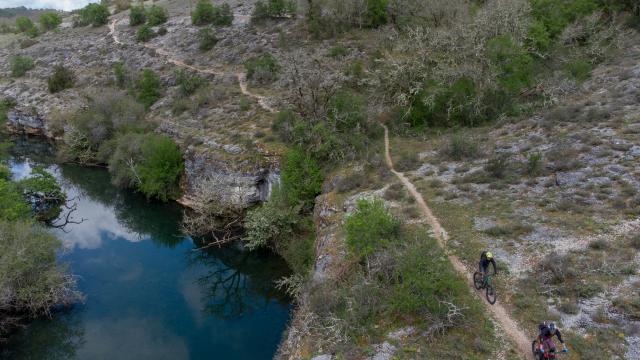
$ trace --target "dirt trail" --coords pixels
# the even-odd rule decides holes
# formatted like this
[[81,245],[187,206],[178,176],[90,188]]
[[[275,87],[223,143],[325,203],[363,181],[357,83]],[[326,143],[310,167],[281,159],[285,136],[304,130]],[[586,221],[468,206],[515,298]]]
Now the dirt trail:
[[[144,47],[154,50],[159,55],[165,57],[166,61],[176,66],[188,69],[200,73],[221,76],[228,74],[227,72],[222,71],[212,68],[203,68],[187,64],[184,61],[176,59],[173,54],[168,51],[150,44],[144,44]],[[267,97],[250,92],[248,89],[246,73],[242,72],[234,72],[233,74],[237,80],[242,94],[256,100],[261,107],[265,110],[272,113],[276,111],[273,107],[269,105]],[[109,33],[112,37],[114,42],[118,45],[125,45],[118,39],[116,28],[119,19],[113,19],[109,26],[110,31]],[[246,16],[240,15],[240,17],[249,18]]]
[[[429,224],[433,230],[435,238],[441,247],[447,252],[447,245],[448,235],[425,201],[423,197],[417,190],[414,184],[401,172],[395,170],[390,154],[390,149],[388,131],[386,126],[381,124],[384,129],[385,156],[386,162],[390,170],[401,182],[413,197],[420,208]],[[503,327],[506,334],[510,336],[517,345],[520,352],[523,358],[529,358],[531,353],[530,341],[525,334],[507,312],[504,307],[499,304],[489,305],[482,296],[481,301],[497,322]],[[460,260],[456,255],[448,254],[448,258],[458,273],[468,280],[468,282],[472,282],[472,274]]]

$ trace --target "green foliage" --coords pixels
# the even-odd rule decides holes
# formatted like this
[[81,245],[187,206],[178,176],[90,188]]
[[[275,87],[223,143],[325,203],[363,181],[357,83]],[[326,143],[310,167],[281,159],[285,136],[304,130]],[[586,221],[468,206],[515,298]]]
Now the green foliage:
[[[69,299],[69,290],[70,281],[65,276],[62,270],[57,264],[56,253],[61,248],[61,242],[52,234],[44,228],[29,221],[18,221],[12,222],[0,221],[0,288],[5,295],[0,301],[0,309],[17,312],[24,311],[31,317],[47,314],[53,306]],[[0,322],[0,329],[4,325]]]
[[320,193],[323,177],[320,168],[314,158],[300,149],[295,149],[288,152],[284,164],[281,175],[282,185],[290,204],[300,204],[305,207],[312,207],[314,202],[315,196]]
[[401,280],[394,286],[392,300],[393,309],[401,314],[410,314],[417,315],[425,312],[439,318],[446,316],[449,309],[440,301],[446,301],[456,304],[459,308],[469,304],[469,297],[468,284],[456,274],[451,264],[433,239],[427,239],[410,251],[405,252],[397,269],[395,276]]
[[528,40],[531,46],[539,52],[544,53],[548,51],[551,45],[552,41],[546,27],[542,22],[538,21],[533,21],[529,27],[528,36]]
[[278,114],[272,125],[272,130],[284,141],[301,147],[321,161],[341,161],[345,159],[353,159],[366,150],[367,146],[377,137],[380,136],[380,126],[368,120],[366,112],[366,105],[363,98],[346,91],[340,91],[330,99],[324,116],[315,118],[311,116],[303,121],[294,111],[286,110]]
[[26,33],[27,32],[35,27],[34,23],[29,18],[24,16],[19,16],[21,17],[16,18],[15,25],[17,30],[22,33]]
[[11,69],[11,73],[13,77],[20,77],[26,74],[26,72],[34,68],[34,63],[32,58],[27,56],[14,56],[9,59]]
[[472,79],[466,78],[460,78],[449,86],[440,86],[434,83],[427,84],[424,89],[417,93],[412,102],[410,110],[406,117],[410,125],[415,128],[434,127],[474,126],[484,121],[475,111],[474,103],[477,93],[477,89]]
[[556,38],[564,29],[567,25],[582,16],[588,15],[599,8],[598,0],[531,0],[532,13],[535,19],[544,25],[550,38]]
[[120,61],[116,62],[113,66],[114,75],[116,84],[119,88],[123,89],[127,86],[129,81],[130,81],[128,71],[124,63]]
[[55,65],[53,74],[48,78],[48,89],[50,93],[56,93],[63,90],[70,88],[74,86],[75,78],[73,72],[62,65]]
[[147,16],[143,5],[139,5],[137,6],[133,6],[130,8],[129,21],[130,26],[137,26],[145,23],[146,21],[146,16]]
[[457,161],[468,159],[472,159],[478,157],[480,153],[479,146],[474,139],[462,133],[454,133],[445,143],[440,149],[439,154],[445,158]]
[[345,56],[348,52],[348,49],[341,45],[336,45],[329,49],[329,56],[333,57],[334,58],[341,57]]
[[[105,163],[113,149],[111,146],[103,145],[107,141],[112,139],[119,133],[124,133],[130,131],[145,131],[147,126],[144,122],[144,106],[131,97],[115,92],[105,92],[93,98],[89,98],[88,108],[67,116],[67,128],[64,134],[64,144],[63,153],[67,158],[83,163],[91,163],[100,162]],[[99,152],[105,154],[100,156]]]
[[95,27],[101,26],[107,24],[108,18],[110,14],[107,6],[103,4],[92,3],[79,10],[78,9],[77,17],[74,21],[74,26],[84,26],[91,25]]
[[162,84],[158,75],[154,73],[151,69],[145,69],[137,80],[135,88],[137,100],[147,108],[151,107],[161,96],[161,90]]
[[192,25],[204,25],[213,23],[215,14],[215,9],[213,5],[210,0],[199,0],[196,5],[196,6],[191,15],[192,19]]
[[207,83],[205,79],[194,74],[189,73],[187,70],[177,70],[176,73],[176,82],[179,87],[180,96],[187,97],[194,93],[201,87]]
[[24,197],[32,206],[32,213],[36,216],[38,220],[47,221],[56,219],[61,214],[61,205],[65,203],[66,199],[66,195],[62,190],[54,176],[41,167],[34,167],[30,176],[17,182],[17,185]]
[[507,92],[516,93],[532,84],[535,76],[535,72],[533,60],[529,54],[516,43],[513,40],[508,34],[491,39],[487,44],[487,55],[492,64],[498,72],[498,79],[502,86]]
[[566,68],[567,73],[574,79],[579,82],[583,82],[591,77],[591,72],[593,67],[591,63],[585,60],[581,59],[577,59],[567,63]]
[[157,5],[153,5],[146,10],[146,16],[148,23],[148,25],[153,26],[157,26],[166,23],[168,19],[168,14],[166,9]]
[[526,173],[531,177],[535,177],[541,175],[544,169],[543,157],[541,153],[537,152],[532,152],[527,156]]
[[217,44],[218,40],[215,35],[212,29],[208,28],[203,28],[198,31],[199,43],[199,50],[206,51],[210,50]]
[[145,24],[138,29],[136,33],[136,40],[139,42],[146,42],[150,40],[156,36],[156,34],[149,24]]
[[178,146],[170,138],[160,135],[148,135],[142,144],[141,149],[141,155],[142,159],[137,169],[140,179],[140,183],[137,188],[148,197],[158,198],[163,201],[170,199],[177,198],[179,194],[179,181],[184,169],[184,165],[181,152]]
[[[11,221],[19,219],[25,219],[29,217],[31,210],[27,203],[25,201],[16,184],[6,179],[0,179],[0,220],[9,220]],[[6,174],[2,175],[6,177]]]
[[370,27],[374,28],[378,27],[387,23],[387,12],[388,0],[366,0],[366,4],[367,8],[366,15],[367,22]]
[[247,247],[251,250],[263,247],[274,246],[278,244],[286,243],[290,238],[296,236],[297,226],[300,220],[300,217],[295,209],[289,206],[286,196],[280,187],[274,188],[270,199],[260,206],[249,211],[244,221],[246,232],[243,238]]
[[[4,124],[7,119],[7,115],[8,111],[16,105],[16,103],[14,99],[10,98],[7,98],[0,100],[0,126],[4,125]],[[2,155],[3,147],[4,143],[0,143],[0,155]]]
[[280,67],[274,57],[271,54],[267,53],[260,56],[252,58],[245,62],[245,68],[247,72],[247,77],[261,83],[267,83],[276,80]]
[[265,0],[267,1],[259,0],[255,5],[254,10],[252,14],[252,21],[258,21],[267,19],[272,18],[293,17],[296,13],[296,2],[292,0]]
[[57,28],[62,22],[62,20],[60,16],[57,12],[47,12],[41,15],[40,14],[39,20],[41,27],[43,31],[49,31]]
[[400,231],[400,222],[386,210],[382,201],[377,199],[371,200],[362,199],[357,201],[357,207],[354,213],[347,217],[344,227],[346,238],[346,243],[351,253],[362,260],[367,258],[375,252],[388,245],[398,238]]

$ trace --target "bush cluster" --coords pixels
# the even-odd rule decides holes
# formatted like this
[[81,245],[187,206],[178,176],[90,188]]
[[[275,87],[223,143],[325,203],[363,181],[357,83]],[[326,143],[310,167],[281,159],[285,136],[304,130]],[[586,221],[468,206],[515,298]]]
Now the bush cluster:
[[79,27],[84,26],[91,25],[95,27],[101,26],[107,24],[109,15],[110,15],[107,5],[103,4],[92,3],[81,9],[78,10],[74,18],[73,23],[74,27]]
[[199,76],[191,73],[186,70],[177,70],[175,76],[176,74],[176,84],[178,85],[179,89],[180,96],[185,97],[191,96],[193,94],[200,88],[206,84],[206,80]]
[[390,214],[386,209],[382,200],[363,200],[358,200],[355,212],[346,218],[344,226],[347,246],[351,253],[360,260],[368,260],[369,256],[395,241],[400,236],[400,221]]
[[258,21],[271,18],[272,19],[277,18],[290,17],[294,17],[296,14],[296,2],[291,0],[259,0],[255,5],[254,10],[252,14],[252,21]]
[[48,78],[48,89],[50,93],[56,93],[66,89],[73,88],[75,80],[75,76],[72,71],[62,65],[55,65],[53,74]]
[[210,24],[217,26],[229,26],[233,23],[234,16],[228,3],[224,3],[219,6],[212,4],[210,0],[199,0],[192,14],[192,24],[198,26]]
[[212,29],[208,28],[203,28],[198,31],[199,45],[199,50],[206,51],[210,50],[217,44],[218,40],[214,33]]
[[139,42],[146,42],[157,36],[156,32],[154,31],[150,25],[146,24],[145,24],[139,28],[136,33],[136,40]]
[[23,33],[32,38],[33,38],[39,35],[39,32],[37,28],[34,24],[32,20],[25,16],[21,16],[16,18],[15,26],[18,32]]
[[62,22],[62,20],[59,14],[55,12],[47,12],[41,15],[40,14],[39,20],[41,27],[43,31],[48,31],[56,29]]
[[280,69],[280,67],[274,57],[271,54],[267,53],[253,58],[245,62],[245,67],[247,74],[247,78],[248,78],[260,83],[268,83],[277,79],[277,75]]
[[166,23],[168,19],[168,14],[167,10],[162,7],[157,5],[153,5],[146,9],[143,4],[131,7],[129,15],[129,26],[136,26],[141,25],[146,23],[149,27],[156,26]]
[[26,72],[34,68],[34,63],[32,58],[27,56],[12,56],[9,61],[10,63],[11,73],[13,77],[20,77],[26,74]]
[[150,69],[145,69],[138,78],[135,85],[135,92],[137,100],[148,109],[161,97],[161,92],[162,84],[158,75]]

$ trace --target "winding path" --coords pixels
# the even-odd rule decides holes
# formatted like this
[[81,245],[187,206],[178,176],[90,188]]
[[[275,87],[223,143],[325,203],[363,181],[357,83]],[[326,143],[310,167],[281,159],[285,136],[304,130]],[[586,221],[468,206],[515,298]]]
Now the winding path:
[[[203,68],[187,64],[183,61],[175,58],[173,54],[168,51],[145,42],[144,47],[154,50],[158,55],[163,56],[168,63],[200,73],[212,75],[223,76],[229,73],[212,68]],[[253,93],[248,90],[248,86],[246,73],[242,72],[234,72],[233,74],[237,79],[241,93],[256,100],[263,109],[271,113],[277,111],[270,105],[269,105],[267,97]],[[120,45],[125,45],[118,37],[116,27],[120,19],[113,19],[109,25],[109,32],[115,44]],[[238,15],[244,19],[248,16],[242,15]]]
[[[387,165],[392,173],[399,179],[415,200],[433,231],[438,244],[447,252],[447,245],[448,235],[425,201],[423,197],[417,190],[415,186],[402,172],[396,171],[390,153],[390,147],[389,142],[388,129],[385,125],[381,124],[384,129],[385,157]],[[505,332],[517,345],[519,351],[524,358],[528,358],[531,352],[530,343],[526,335],[519,327],[514,319],[510,317],[505,308],[499,304],[489,305],[482,297],[480,301],[484,304],[486,309],[492,314],[494,319],[503,327]],[[472,274],[460,260],[457,256],[448,253],[447,257],[458,273],[472,283]]]

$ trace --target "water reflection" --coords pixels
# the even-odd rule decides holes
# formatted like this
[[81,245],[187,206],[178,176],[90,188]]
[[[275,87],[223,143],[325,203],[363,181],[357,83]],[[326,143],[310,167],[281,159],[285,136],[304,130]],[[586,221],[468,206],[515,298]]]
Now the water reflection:
[[60,260],[70,263],[70,271],[79,276],[79,288],[87,297],[86,303],[54,316],[53,320],[37,321],[12,338],[1,358],[18,359],[271,359],[288,319],[289,299],[274,287],[275,280],[289,273],[284,262],[268,253],[250,253],[233,246],[220,249],[197,250],[193,240],[180,234],[181,209],[173,204],[159,204],[112,186],[105,170],[66,165],[59,166],[22,152],[13,156],[12,167],[16,173],[25,174],[34,163],[46,166],[57,175],[70,198],[76,198],[78,211],[74,216],[88,219],[80,224],[69,224],[67,233],[55,232],[68,248]]

